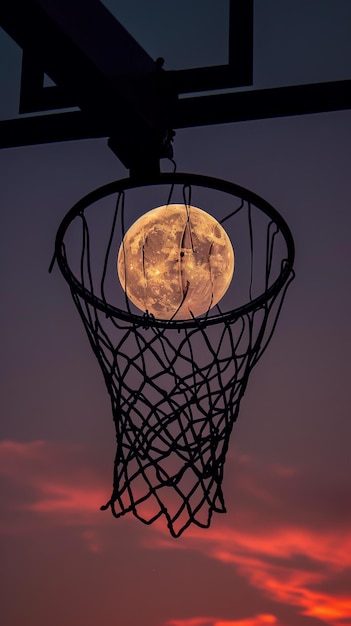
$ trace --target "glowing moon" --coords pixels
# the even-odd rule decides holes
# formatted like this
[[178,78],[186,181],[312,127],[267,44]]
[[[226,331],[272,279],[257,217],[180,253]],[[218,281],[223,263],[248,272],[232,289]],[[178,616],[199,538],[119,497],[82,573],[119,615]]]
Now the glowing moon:
[[234,253],[229,237],[218,221],[201,209],[183,204],[172,204],[153,209],[142,216],[129,228],[119,249],[117,265],[119,280],[128,297],[140,310],[149,312],[159,319],[170,319],[183,320],[202,315],[217,304],[228,289],[234,270]]

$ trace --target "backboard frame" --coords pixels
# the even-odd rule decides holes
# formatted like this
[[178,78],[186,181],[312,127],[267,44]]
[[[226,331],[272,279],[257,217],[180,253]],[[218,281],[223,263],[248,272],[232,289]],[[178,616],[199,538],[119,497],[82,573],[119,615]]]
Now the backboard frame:
[[[229,39],[229,57],[227,65],[167,71],[163,70],[161,58],[155,62],[99,0],[22,0],[3,0],[0,9],[0,24],[23,50],[21,90],[19,107],[20,113],[46,113],[0,121],[0,148],[101,137],[109,138],[108,144],[124,165],[135,175],[159,172],[159,160],[171,153],[169,138],[173,129],[347,109],[351,108],[351,80],[346,80],[264,89],[252,89],[221,94],[212,94],[179,98],[179,95],[253,85],[253,34],[254,0],[230,0]],[[43,87],[44,72],[53,80],[56,86]],[[63,111],[59,109],[76,106],[77,110]]]

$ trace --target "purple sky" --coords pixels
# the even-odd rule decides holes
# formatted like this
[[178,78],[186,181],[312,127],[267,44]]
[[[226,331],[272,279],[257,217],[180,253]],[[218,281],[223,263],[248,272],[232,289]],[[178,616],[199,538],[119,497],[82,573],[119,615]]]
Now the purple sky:
[[[184,626],[351,626],[351,516],[350,325],[351,197],[350,154],[351,111],[178,131],[174,148],[178,170],[217,176],[250,188],[273,204],[288,222],[296,242],[296,279],[290,287],[277,328],[267,352],[252,373],[232,437],[225,470],[224,491],[228,514],[214,516],[210,530],[189,529],[178,541],[170,538],[162,522],[148,528],[130,516],[117,520],[98,509],[110,496],[115,443],[110,404],[101,374],[64,281],[57,267],[48,275],[57,226],[73,203],[96,187],[127,174],[102,139],[0,151],[2,328],[0,469],[2,487],[0,528],[2,549],[1,618],[5,626],[63,625]],[[272,70],[271,84],[280,84],[284,68],[279,56],[290,70],[290,82],[297,82],[299,65],[301,81],[346,78],[351,57],[345,38],[345,19],[351,17],[351,4],[341,1],[287,2],[285,14],[278,13],[279,2],[270,1],[264,22],[261,0],[256,1],[256,44],[257,86],[262,86],[264,61]],[[314,33],[316,45],[307,58],[308,32]],[[10,95],[1,117],[11,115]],[[146,41],[151,30],[144,20]],[[297,49],[304,50],[305,58],[297,56]],[[290,48],[298,36],[301,45]],[[9,66],[17,60],[9,54]]]

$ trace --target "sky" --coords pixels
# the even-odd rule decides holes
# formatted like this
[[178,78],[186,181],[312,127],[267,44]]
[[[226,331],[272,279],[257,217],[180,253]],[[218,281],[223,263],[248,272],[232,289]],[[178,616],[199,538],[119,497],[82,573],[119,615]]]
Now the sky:
[[[251,376],[231,438],[223,485],[227,514],[213,516],[210,529],[189,528],[178,540],[170,537],[163,522],[147,527],[128,515],[117,520],[98,509],[110,496],[115,445],[114,425],[104,381],[59,268],[48,274],[57,227],[70,206],[92,189],[128,174],[102,139],[10,149],[0,151],[1,261],[1,419],[0,446],[1,622],[6,626],[71,625],[140,626],[351,626],[351,559],[350,284],[350,147],[351,111],[177,130],[174,152],[178,170],[220,177],[251,189],[276,207],[292,229],[296,247],[296,278],[290,287],[273,339]],[[257,0],[255,6],[255,87],[350,78],[351,45],[348,40],[351,6],[347,0]],[[120,3],[121,19],[153,57],[164,56],[169,68],[225,62],[224,36],[227,2],[193,2]],[[1,119],[13,116],[18,89],[20,53],[3,34],[1,38]],[[178,45],[176,35],[187,39],[187,45]],[[117,13],[117,1],[105,4]]]

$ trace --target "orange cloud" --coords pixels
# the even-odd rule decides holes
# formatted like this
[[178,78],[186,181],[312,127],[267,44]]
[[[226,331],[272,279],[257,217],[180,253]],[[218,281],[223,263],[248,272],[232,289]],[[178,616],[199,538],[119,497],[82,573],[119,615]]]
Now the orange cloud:
[[[318,586],[325,587],[327,583],[332,581],[334,576],[351,568],[351,532],[332,531],[328,533],[302,529],[285,527],[272,532],[257,536],[246,535],[241,532],[231,537],[231,531],[222,531],[222,538],[216,537],[215,543],[225,545],[227,549],[223,551],[214,546],[212,552],[213,557],[226,562],[233,562],[254,587],[261,589],[272,599],[286,604],[300,607],[303,614],[319,618],[330,624],[337,624],[339,620],[351,619],[351,594],[341,595],[318,591]],[[300,559],[304,559],[303,565],[298,565]]]
[[[317,618],[331,625],[345,624],[345,620],[351,620],[351,594],[333,594],[318,589],[328,587],[328,582],[332,582],[334,576],[351,568],[351,532],[340,534],[332,531],[328,534],[299,528],[282,528],[270,533],[257,531],[257,534],[224,527],[216,530],[212,528],[206,531],[206,537],[197,529],[190,530],[181,547],[201,552],[216,560],[232,564],[241,575],[254,587],[262,591],[272,600],[297,607],[303,615]],[[248,625],[266,623],[262,622],[213,622],[213,626]],[[162,545],[175,548],[181,546],[162,539]]]
[[[217,561],[232,565],[240,575],[248,581],[251,586],[261,591],[271,600],[295,607],[301,614],[318,619],[331,626],[351,624],[351,562],[351,529],[336,512],[327,521],[316,526],[314,509],[317,501],[311,499],[310,511],[305,507],[303,517],[291,516],[289,506],[284,510],[285,501],[290,504],[290,495],[300,492],[303,499],[306,487],[305,480],[297,484],[300,475],[294,469],[275,466],[261,468],[247,455],[238,457],[240,476],[235,478],[235,486],[242,496],[238,513],[231,518],[231,526],[227,526],[225,518],[215,520],[206,532],[192,525],[179,543],[170,540],[161,525],[157,526],[158,534],[153,545],[169,549],[184,549],[197,551]],[[335,592],[340,576],[349,581],[349,586]],[[270,512],[272,508],[278,514],[273,519]],[[267,486],[274,483],[274,487],[270,493]],[[271,518],[267,520],[267,510]]]
[[[248,486],[257,498],[257,508],[253,510],[250,503],[244,500],[239,515],[231,517],[231,526],[226,526],[227,517],[215,520],[208,530],[190,527],[180,540],[171,539],[163,522],[158,521],[147,536],[147,548],[185,549],[196,551],[214,560],[231,565],[250,585],[266,595],[271,600],[294,607],[303,615],[317,619],[331,626],[341,626],[351,622],[351,593],[347,591],[336,593],[328,590],[336,587],[336,576],[349,576],[351,590],[351,529],[346,526],[331,525],[320,527],[308,526],[308,512],[306,512],[306,525],[292,523],[289,515],[266,522],[265,512],[276,505],[274,499],[260,483],[262,473],[258,472],[255,483],[249,457],[241,460],[241,484]],[[110,522],[110,516],[100,515],[99,506],[107,500],[104,480],[91,466],[86,448],[38,441],[25,443],[6,441],[0,443],[0,471],[6,479],[8,494],[2,501],[6,511],[23,509],[51,520],[59,519],[66,523],[81,526],[81,536],[90,551],[99,552],[100,546],[96,526]],[[168,626],[258,626],[277,623],[272,615],[259,615],[242,621],[224,621],[218,618],[195,618],[171,622]],[[289,496],[289,486],[297,475],[291,468],[286,472],[280,467],[270,469],[271,473],[283,483]],[[14,532],[12,522],[2,527],[4,532]],[[257,522],[247,524],[248,518]]]
[[275,616],[268,614],[263,614],[241,620],[222,620],[217,618],[201,617],[179,620],[171,620],[167,622],[167,626],[265,626],[275,624],[273,625],[279,626],[277,619]]

